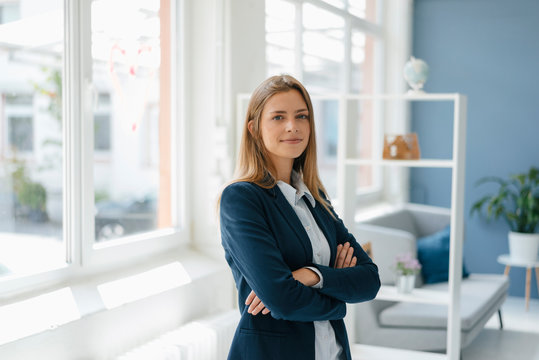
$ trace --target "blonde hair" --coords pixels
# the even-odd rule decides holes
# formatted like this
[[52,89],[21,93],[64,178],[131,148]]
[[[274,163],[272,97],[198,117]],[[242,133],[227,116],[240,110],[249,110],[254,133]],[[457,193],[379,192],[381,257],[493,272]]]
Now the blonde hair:
[[[307,91],[299,81],[290,75],[279,75],[268,78],[253,91],[248,105],[234,178],[229,184],[243,181],[253,183],[263,188],[273,188],[277,183],[275,167],[271,161],[261,135],[260,126],[263,109],[270,98],[275,94],[295,90],[299,91],[306,103],[309,116],[310,132],[309,140],[306,149],[298,158],[294,159],[293,168],[303,179],[303,181],[315,199],[333,216],[329,202],[321,196],[320,191],[328,199],[327,193],[318,175],[314,114],[311,100]],[[249,124],[252,120],[252,134],[249,130]]]

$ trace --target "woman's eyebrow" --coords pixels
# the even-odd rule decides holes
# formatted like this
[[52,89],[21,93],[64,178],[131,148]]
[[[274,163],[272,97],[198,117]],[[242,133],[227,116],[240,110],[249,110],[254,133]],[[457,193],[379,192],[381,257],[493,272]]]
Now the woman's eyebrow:
[[[275,111],[270,111],[270,114],[286,114],[287,112],[288,111],[280,110],[273,110]],[[300,110],[296,110],[295,113],[306,112],[308,112],[308,109],[298,109]]]

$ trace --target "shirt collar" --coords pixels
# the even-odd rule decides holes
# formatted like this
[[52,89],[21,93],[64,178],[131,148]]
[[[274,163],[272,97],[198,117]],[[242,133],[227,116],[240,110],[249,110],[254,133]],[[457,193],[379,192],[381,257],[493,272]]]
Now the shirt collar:
[[287,200],[291,205],[297,205],[298,201],[304,196],[310,202],[313,209],[317,203],[307,187],[304,183],[302,178],[296,171],[292,171],[291,178],[291,182],[294,186],[286,183],[280,180],[277,183],[280,189]]

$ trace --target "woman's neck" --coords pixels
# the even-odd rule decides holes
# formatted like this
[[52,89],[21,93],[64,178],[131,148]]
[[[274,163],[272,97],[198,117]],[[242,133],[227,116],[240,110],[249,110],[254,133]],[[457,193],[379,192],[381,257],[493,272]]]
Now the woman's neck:
[[291,185],[291,175],[293,167],[293,159],[279,159],[281,161],[274,161],[278,159],[274,159],[273,164],[277,173],[276,176],[277,181],[281,180],[282,181],[290,185]]

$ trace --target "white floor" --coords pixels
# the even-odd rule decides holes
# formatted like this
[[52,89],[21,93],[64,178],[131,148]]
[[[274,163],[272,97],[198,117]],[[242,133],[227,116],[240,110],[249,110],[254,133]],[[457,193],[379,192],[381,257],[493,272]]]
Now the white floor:
[[463,360],[539,360],[539,300],[535,299],[530,300],[529,308],[526,312],[524,298],[508,297],[502,308],[502,314],[504,329],[499,330],[499,323],[497,314],[490,319],[485,328],[472,343],[467,348],[463,350]]

